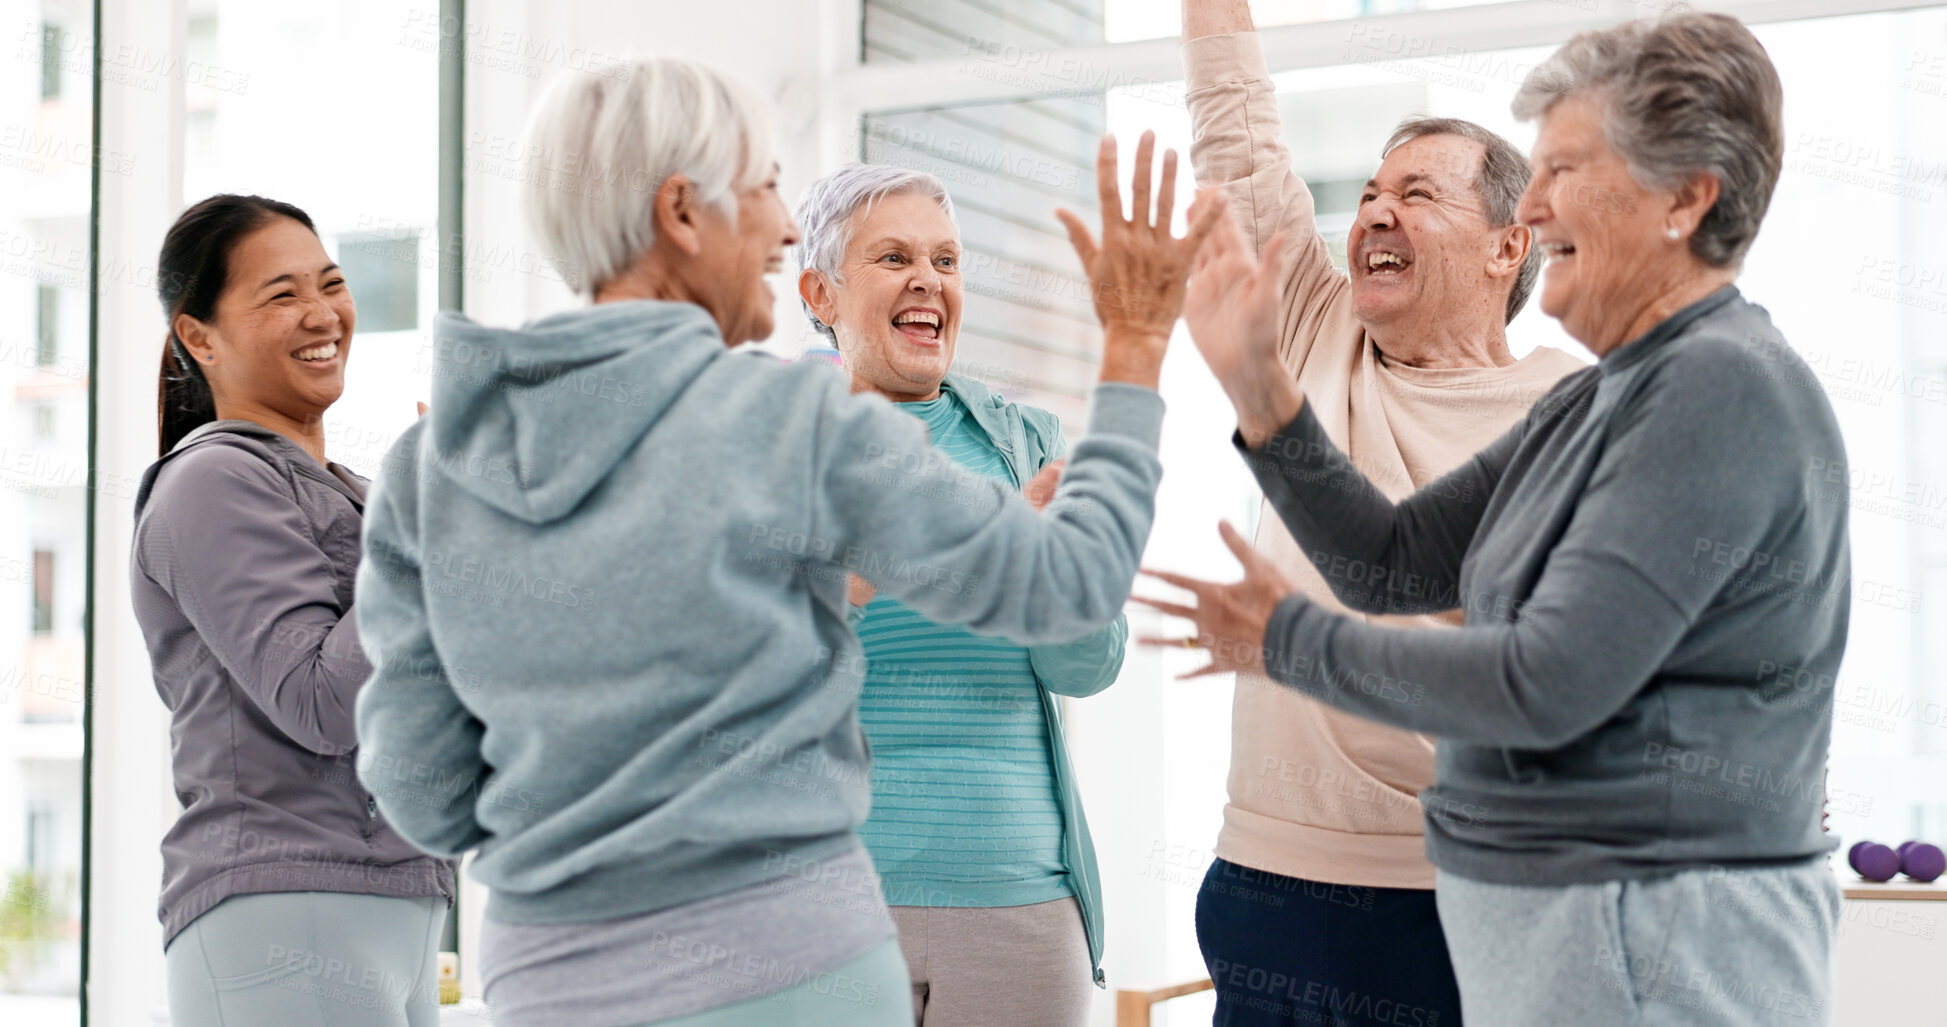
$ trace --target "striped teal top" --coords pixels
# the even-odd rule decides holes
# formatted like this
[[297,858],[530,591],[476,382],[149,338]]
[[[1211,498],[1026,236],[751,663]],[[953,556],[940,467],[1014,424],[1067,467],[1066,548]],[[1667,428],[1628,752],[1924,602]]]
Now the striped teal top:
[[[890,906],[1001,907],[1050,901],[1072,895],[1062,855],[1063,820],[1040,689],[1025,646],[932,623],[896,600],[880,597],[869,604],[857,629],[868,662],[860,708],[862,722],[872,746],[873,806],[860,833],[875,860]],[[956,398],[946,393],[933,400],[899,405],[927,424],[933,444],[970,472],[1012,482],[1004,459]]]

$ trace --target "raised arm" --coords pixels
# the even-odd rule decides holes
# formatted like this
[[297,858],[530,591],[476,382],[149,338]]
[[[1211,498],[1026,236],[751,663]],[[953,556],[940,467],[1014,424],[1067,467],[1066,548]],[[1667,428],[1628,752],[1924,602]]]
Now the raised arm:
[[1279,353],[1285,366],[1296,366],[1314,341],[1305,328],[1348,283],[1331,262],[1329,251],[1317,230],[1313,199],[1304,182],[1293,172],[1293,159],[1281,136],[1281,118],[1259,38],[1253,27],[1247,0],[1183,0],[1183,43],[1188,107],[1193,129],[1191,156],[1198,185],[1225,191],[1254,251],[1260,251],[1281,231],[1289,238],[1278,267],[1282,311]]
[[[1115,682],[1124,661],[1128,632],[1126,615],[1119,615],[1108,625],[1070,643],[1053,643],[1029,647],[1029,658],[1036,675],[1047,689],[1057,694],[1080,697],[1096,694]],[[1065,457],[1067,446],[1058,420],[1050,415],[1041,414],[1046,423],[1044,435],[1048,442],[1045,450],[1050,467]]]
[[[475,805],[490,773],[480,753],[484,727],[459,700],[451,672],[432,643],[423,600],[419,546],[413,518],[400,511],[399,502],[412,502],[411,476],[383,475],[372,491],[365,522],[365,555],[357,580],[358,607],[367,647],[376,670],[358,700],[359,777],[376,798],[389,823],[418,848],[438,856],[455,857],[487,840],[488,834],[475,818]],[[389,467],[407,459],[422,426],[413,426],[387,459]]]
[[370,670],[350,608],[339,603],[331,563],[318,544],[287,484],[268,462],[244,450],[217,442],[177,458],[161,475],[136,541],[143,571],[172,597],[217,661],[271,722],[296,744],[321,755],[343,755],[358,745],[352,717],[356,695]]

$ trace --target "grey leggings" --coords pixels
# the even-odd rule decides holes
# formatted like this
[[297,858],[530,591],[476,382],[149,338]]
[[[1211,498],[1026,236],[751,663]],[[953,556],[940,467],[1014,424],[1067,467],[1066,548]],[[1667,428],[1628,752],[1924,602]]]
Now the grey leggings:
[[1030,905],[1006,907],[890,907],[912,982],[914,1022],[922,1027],[1075,1027],[1086,1022],[1094,991],[1089,948],[1079,906],[1073,897]]
[[174,938],[164,952],[172,1027],[437,1027],[436,953],[447,902],[441,897],[403,898],[328,892],[291,892],[232,896],[198,918]]

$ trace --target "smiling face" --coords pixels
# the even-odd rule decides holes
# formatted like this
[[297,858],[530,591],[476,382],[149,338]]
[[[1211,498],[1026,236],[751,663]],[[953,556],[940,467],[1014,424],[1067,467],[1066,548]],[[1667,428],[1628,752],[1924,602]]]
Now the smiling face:
[[882,197],[865,212],[852,214],[848,242],[839,264],[837,281],[811,270],[800,283],[813,312],[834,332],[843,362],[858,391],[875,391],[896,402],[934,399],[954,357],[963,298],[958,229],[936,199],[921,192],[907,192]]
[[317,418],[341,396],[357,310],[343,274],[325,252],[316,234],[298,222],[281,216],[242,237],[227,254],[224,287],[208,323],[183,315],[177,318],[176,332],[209,381],[219,417],[247,417],[264,410],[299,423]]
[[774,328],[775,296],[764,276],[782,271],[785,248],[796,243],[799,231],[777,188],[777,172],[774,168],[755,185],[736,191],[736,216],[734,222],[712,206],[703,203],[693,207],[700,247],[693,257],[684,261],[682,274],[691,297],[713,315],[728,346],[769,338]]
[[1477,185],[1485,153],[1482,143],[1453,134],[1431,134],[1407,140],[1388,153],[1374,177],[1366,184],[1348,240],[1347,252],[1356,317],[1369,328],[1399,326],[1417,319],[1450,316],[1456,308],[1478,306],[1481,290],[1487,286],[1485,268],[1494,260],[1506,230],[1489,225]]
[[1609,146],[1603,134],[1601,106],[1595,97],[1572,95],[1556,102],[1543,116],[1531,159],[1535,174],[1520,203],[1517,218],[1532,229],[1546,264],[1539,296],[1542,311],[1560,320],[1565,331],[1599,355],[1626,341],[1647,299],[1662,290],[1672,271],[1688,266],[1688,250],[1669,240],[1655,211],[1673,206],[1673,194],[1648,191],[1634,181],[1623,158]]

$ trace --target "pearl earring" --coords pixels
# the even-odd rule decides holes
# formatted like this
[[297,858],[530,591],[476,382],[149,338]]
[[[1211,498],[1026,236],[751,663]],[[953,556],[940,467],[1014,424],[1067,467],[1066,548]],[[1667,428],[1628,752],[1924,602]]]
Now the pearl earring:
[[1674,226],[1666,228],[1666,234],[1667,238],[1674,241],[1680,238],[1680,230]]

